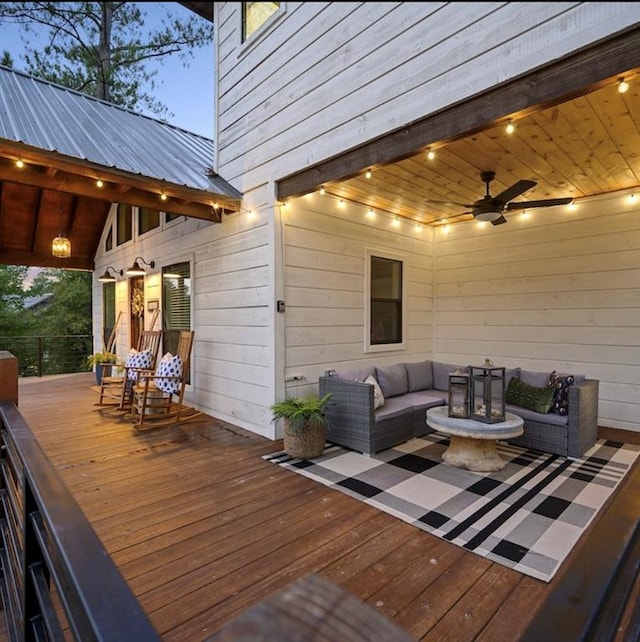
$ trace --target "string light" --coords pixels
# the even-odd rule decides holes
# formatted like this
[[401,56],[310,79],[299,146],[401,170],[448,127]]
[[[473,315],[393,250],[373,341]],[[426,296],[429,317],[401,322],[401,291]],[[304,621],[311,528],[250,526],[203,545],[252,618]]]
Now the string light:
[[324,196],[326,193],[326,191],[324,187],[321,187],[320,190],[320,194]]
[[628,83],[624,78],[620,78],[618,84],[618,91],[619,93],[623,93],[627,92],[629,88],[629,84]]
[[434,160],[436,155],[434,151],[430,149],[427,152],[427,158],[430,160]]
[[16,160],[15,164],[18,169],[20,169],[24,168],[25,164],[24,163],[21,159],[17,159],[19,160]]
[[509,120],[506,126],[505,130],[508,135],[513,134],[515,130],[515,126],[511,120]]
[[160,200],[162,201],[166,201],[168,197],[167,196],[166,194],[162,193],[160,195]]
[[371,170],[367,170],[365,174],[366,179],[370,179],[372,175],[372,174]]
[[99,179],[96,180],[96,185],[98,188],[102,188],[104,185],[103,181]]

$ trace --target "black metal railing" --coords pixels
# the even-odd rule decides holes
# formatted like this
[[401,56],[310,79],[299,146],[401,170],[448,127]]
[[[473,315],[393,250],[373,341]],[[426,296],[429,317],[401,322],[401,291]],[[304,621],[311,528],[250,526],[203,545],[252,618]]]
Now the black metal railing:
[[1,565],[0,592],[9,640],[54,640],[73,639],[81,642],[134,640],[138,642],[151,641],[158,642],[160,638],[77,504],[44,454],[16,406],[11,402],[1,402],[0,407],[0,533],[0,561]]
[[5,350],[10,352],[17,357],[19,366],[19,376],[24,377],[60,374],[89,371],[86,361],[88,356],[93,353],[93,335],[62,335],[60,336],[0,336],[0,351]]

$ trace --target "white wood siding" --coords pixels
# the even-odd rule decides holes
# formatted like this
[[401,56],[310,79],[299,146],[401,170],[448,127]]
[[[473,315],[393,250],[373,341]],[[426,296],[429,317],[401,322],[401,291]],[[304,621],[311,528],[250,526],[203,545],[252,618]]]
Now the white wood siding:
[[497,365],[518,366],[529,370],[583,374],[600,380],[599,425],[640,431],[640,205],[631,205],[627,195],[581,203],[574,210],[564,207],[533,211],[526,221],[513,212],[507,224],[498,227],[468,223],[452,226],[450,235],[439,233],[435,249],[436,299],[434,357],[444,361],[466,364],[482,363],[487,356]]
[[240,46],[241,3],[215,3],[218,56],[217,79],[217,171],[242,191],[269,180],[282,178],[320,160],[328,158],[554,60],[619,31],[640,19],[640,3],[603,2],[581,3],[418,3],[366,2],[362,3],[286,2],[281,17],[257,39]]
[[[189,260],[192,266],[192,326],[195,331],[195,343],[192,358],[192,384],[186,393],[187,402],[214,416],[272,438],[275,434],[268,408],[274,399],[272,286],[273,278],[272,215],[265,205],[265,194],[263,188],[248,196],[255,201],[253,216],[246,212],[225,217],[221,224],[213,224],[193,219],[183,219],[135,239],[135,245],[130,243],[105,254],[102,250],[97,257],[94,284],[94,300],[100,302],[102,285],[96,280],[108,264],[123,270],[139,255],[156,263],[145,279],[145,299],[161,299],[160,273],[162,266]],[[118,331],[117,354],[124,359],[129,349],[128,306],[128,280],[123,276],[116,285],[117,312],[122,309],[124,322]],[[94,308],[94,325],[96,335],[101,337],[102,319],[102,306],[97,304]]]
[[[317,389],[318,378],[326,370],[359,368],[371,363],[392,363],[430,358],[432,350],[432,228],[417,229],[403,221],[396,229],[388,216],[378,213],[372,222],[367,216],[367,209],[350,203],[340,210],[334,197],[315,195],[293,200],[283,209],[286,318],[286,349],[285,356],[288,392],[298,394]],[[402,256],[406,279],[407,324],[404,350],[393,349],[375,353],[365,352],[365,252],[367,248]],[[303,380],[290,380],[301,375]]]
[[[640,198],[633,205],[627,194],[591,200],[577,206],[535,210],[528,217],[512,212],[506,225],[496,227],[470,222],[450,226],[449,232],[427,228],[419,236],[404,222],[401,233],[393,230],[385,216],[370,223],[363,208],[351,204],[339,211],[334,198],[316,194],[292,201],[285,210],[286,371],[288,392],[298,394],[316,388],[318,376],[328,369],[356,369],[371,364],[389,364],[431,358],[451,363],[480,364],[489,356],[496,364],[538,371],[580,374],[600,380],[599,425],[640,432]],[[364,248],[385,248],[390,252],[407,254],[408,336],[407,349],[368,354],[363,348],[364,318]]]

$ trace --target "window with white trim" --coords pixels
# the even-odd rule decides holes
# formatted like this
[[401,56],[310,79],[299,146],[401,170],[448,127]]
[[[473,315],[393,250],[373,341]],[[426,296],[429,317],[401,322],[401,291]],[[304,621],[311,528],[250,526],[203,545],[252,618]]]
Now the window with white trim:
[[177,347],[180,330],[191,330],[191,308],[192,290],[191,267],[189,262],[182,262],[171,265],[164,266],[162,270],[163,303],[162,307],[163,321],[163,353],[170,352],[175,355]]
[[371,350],[386,348],[396,349],[404,347],[404,264],[401,258],[395,257],[372,251],[367,253],[367,321],[366,325],[367,333],[367,347]]

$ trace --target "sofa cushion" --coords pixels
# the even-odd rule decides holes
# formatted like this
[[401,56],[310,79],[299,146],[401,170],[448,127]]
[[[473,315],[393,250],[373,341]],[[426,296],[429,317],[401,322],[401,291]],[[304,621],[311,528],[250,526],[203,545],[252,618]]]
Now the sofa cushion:
[[548,382],[549,372],[543,372],[520,369],[520,380],[525,383],[531,386],[538,387],[546,387]]
[[448,391],[449,387],[449,374],[455,373],[456,369],[459,368],[466,373],[468,372],[468,366],[461,366],[442,362],[432,361],[433,373],[433,385],[434,389],[445,391]]
[[[446,405],[447,401],[447,394],[432,390],[424,391],[410,392],[403,396],[403,400],[404,400],[411,405],[414,411],[425,411],[429,408],[439,406]],[[426,420],[426,413],[425,415],[425,422]]]
[[[567,426],[568,422],[568,416],[559,415],[551,412],[547,413],[539,413],[523,407],[507,404],[505,407],[506,412],[512,413],[522,418],[525,422],[529,421],[545,424],[552,426]],[[524,429],[526,436],[527,427],[525,423]]]
[[338,378],[344,380],[363,382],[370,376],[376,377],[375,367],[372,365],[361,369],[350,370],[338,372],[333,375]]
[[408,384],[407,371],[404,364],[396,364],[396,365],[380,367],[376,366],[376,378],[382,390],[383,395],[386,399],[404,394],[408,392]]
[[408,391],[412,392],[424,390],[429,390],[433,388],[433,377],[431,360],[421,362],[409,363],[404,364],[407,372],[408,382]]
[[383,406],[385,402],[384,396],[380,387],[377,380],[371,375],[363,382],[373,386],[374,390],[374,410],[379,408]]
[[569,388],[575,383],[573,375],[561,375],[553,371],[549,376],[548,383],[549,387],[552,387],[554,391],[553,400],[551,411],[554,413],[561,415],[568,415],[569,403]]
[[405,399],[406,395],[385,399],[384,406],[374,411],[374,416],[375,422],[382,421],[388,419],[400,417],[406,417],[407,424],[411,426],[413,408]]
[[533,386],[523,382],[516,378],[512,378],[506,391],[505,399],[506,403],[529,409],[539,413],[548,413],[551,407],[553,400],[554,389],[546,386],[542,387]]

